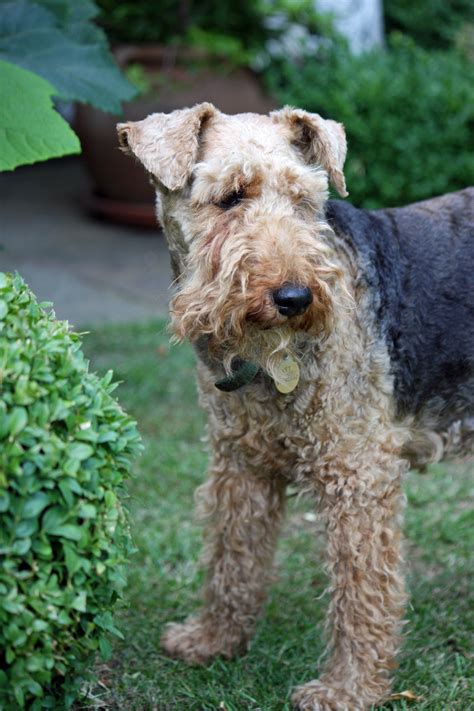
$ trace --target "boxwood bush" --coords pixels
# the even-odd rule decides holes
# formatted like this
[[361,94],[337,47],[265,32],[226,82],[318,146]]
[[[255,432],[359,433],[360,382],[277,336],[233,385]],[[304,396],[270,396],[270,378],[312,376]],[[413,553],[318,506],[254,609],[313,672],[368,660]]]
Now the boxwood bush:
[[135,423],[126,415],[112,396],[111,372],[101,379],[88,371],[88,364],[80,350],[80,337],[70,332],[67,323],[58,321],[38,303],[21,278],[0,272],[0,709],[68,708],[74,700],[83,674],[98,650],[106,658],[110,653],[109,633],[121,635],[114,625],[112,611],[124,585],[123,565],[130,550],[130,540],[122,500],[124,478],[129,475],[130,461],[140,447]]
[[466,57],[455,51],[427,51],[415,45],[413,41],[400,35],[393,35],[388,50],[377,50],[354,57],[343,44],[322,43],[317,56],[303,58],[299,63],[277,58],[266,71],[267,86],[280,102],[298,106],[344,123],[348,140],[348,158],[345,172],[351,201],[358,205],[368,207],[394,206],[404,204],[466,187],[474,182],[474,97],[473,66]]

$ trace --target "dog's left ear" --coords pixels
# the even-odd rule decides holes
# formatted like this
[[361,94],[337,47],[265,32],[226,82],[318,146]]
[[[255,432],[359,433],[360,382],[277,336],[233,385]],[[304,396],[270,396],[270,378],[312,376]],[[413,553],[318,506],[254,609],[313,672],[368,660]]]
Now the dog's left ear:
[[149,172],[166,188],[171,191],[183,188],[190,176],[197,158],[199,145],[199,135],[204,122],[218,111],[213,105],[206,102],[193,107],[174,111],[168,114],[162,113],[152,114],[142,121],[123,123],[117,125],[120,148],[126,153],[135,155]]
[[293,141],[302,151],[307,163],[319,163],[327,172],[331,182],[341,197],[347,197],[348,193],[346,189],[343,167],[347,151],[345,132],[343,125],[332,120],[327,120],[316,114],[287,106],[282,109],[271,113],[271,118],[276,121],[285,123],[291,128],[293,135]]

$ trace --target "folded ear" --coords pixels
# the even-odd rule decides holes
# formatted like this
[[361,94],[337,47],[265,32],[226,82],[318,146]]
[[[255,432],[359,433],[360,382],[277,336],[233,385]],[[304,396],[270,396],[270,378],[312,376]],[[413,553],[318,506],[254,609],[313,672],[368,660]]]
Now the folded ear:
[[345,132],[343,125],[332,120],[326,120],[317,114],[307,112],[303,110],[291,108],[287,106],[281,110],[272,112],[270,116],[277,121],[286,123],[292,130],[295,144],[302,150],[305,160],[309,163],[319,163],[327,172],[331,182],[341,197],[347,197],[348,193],[346,189],[343,167],[347,151]]
[[196,162],[199,144],[199,134],[204,121],[217,112],[211,103],[203,103],[190,108],[174,111],[168,114],[162,113],[152,114],[142,121],[117,124],[120,148],[126,153],[135,155],[149,172],[155,176],[161,184],[171,191],[181,189],[186,183]]

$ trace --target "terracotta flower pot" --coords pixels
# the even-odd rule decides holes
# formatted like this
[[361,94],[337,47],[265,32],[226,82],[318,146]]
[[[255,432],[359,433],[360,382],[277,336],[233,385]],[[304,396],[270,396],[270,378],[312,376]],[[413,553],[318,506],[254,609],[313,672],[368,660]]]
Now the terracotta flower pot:
[[[211,60],[202,53],[188,49],[165,48],[157,46],[122,46],[115,51],[115,55],[122,69],[136,63],[142,67],[154,90],[124,105],[124,118],[138,121],[153,112],[167,112],[208,100],[226,113],[254,112],[265,113],[276,107],[276,103],[264,93],[255,75],[248,68],[229,71],[210,68]],[[120,117],[110,115],[86,105],[78,105],[74,127],[80,137],[84,160],[92,180],[93,190],[91,205],[93,212],[109,220],[146,227],[155,227],[154,193],[142,168],[121,153],[118,147],[115,126]]]

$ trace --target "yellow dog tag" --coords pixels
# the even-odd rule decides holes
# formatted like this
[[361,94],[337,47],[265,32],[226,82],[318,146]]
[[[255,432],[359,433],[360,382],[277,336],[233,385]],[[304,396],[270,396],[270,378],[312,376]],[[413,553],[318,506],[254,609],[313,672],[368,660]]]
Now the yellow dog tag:
[[300,370],[297,362],[290,356],[286,355],[283,359],[280,369],[278,380],[275,380],[275,385],[278,391],[283,394],[287,394],[292,392],[298,384],[300,376]]

